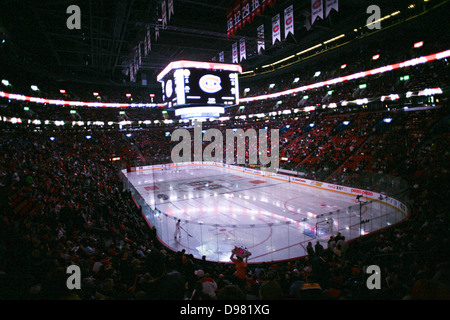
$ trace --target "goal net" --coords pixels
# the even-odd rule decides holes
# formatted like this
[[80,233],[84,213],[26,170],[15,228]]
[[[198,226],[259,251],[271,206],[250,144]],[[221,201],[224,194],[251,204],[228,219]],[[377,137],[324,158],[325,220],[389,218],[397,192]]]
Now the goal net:
[[334,222],[332,218],[328,218],[324,220],[317,221],[315,227],[315,238],[320,241],[328,241],[330,237],[334,235]]

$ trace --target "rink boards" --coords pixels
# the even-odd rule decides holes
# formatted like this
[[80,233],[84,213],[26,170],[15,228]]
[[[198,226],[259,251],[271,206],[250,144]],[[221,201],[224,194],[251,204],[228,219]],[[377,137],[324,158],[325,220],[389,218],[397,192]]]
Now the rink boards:
[[[218,163],[193,163],[186,163],[136,167],[134,172],[122,171],[126,182],[149,224],[156,228],[159,239],[169,248],[176,251],[183,249],[200,259],[203,255],[209,261],[229,262],[230,251],[236,245],[246,247],[253,253],[248,262],[262,262],[294,259],[306,254],[305,248],[308,241],[315,241],[316,222],[332,218],[335,232],[340,232],[349,240],[364,234],[370,233],[397,223],[405,219],[409,214],[407,206],[397,199],[371,191],[290,176],[283,174]],[[174,239],[175,224],[179,218],[182,222],[181,239]],[[360,196],[365,203],[362,212],[355,196]],[[361,218],[367,221],[362,229]]]

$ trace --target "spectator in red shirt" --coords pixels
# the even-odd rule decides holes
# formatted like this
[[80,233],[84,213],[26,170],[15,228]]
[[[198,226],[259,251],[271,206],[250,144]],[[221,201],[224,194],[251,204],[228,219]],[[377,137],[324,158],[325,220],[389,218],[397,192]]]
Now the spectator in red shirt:
[[239,288],[245,292],[246,290],[247,273],[246,271],[247,267],[247,263],[248,257],[245,257],[245,262],[241,257],[237,256],[235,257],[236,253],[233,249],[230,259],[235,265],[236,266],[235,279],[236,283],[239,287]]

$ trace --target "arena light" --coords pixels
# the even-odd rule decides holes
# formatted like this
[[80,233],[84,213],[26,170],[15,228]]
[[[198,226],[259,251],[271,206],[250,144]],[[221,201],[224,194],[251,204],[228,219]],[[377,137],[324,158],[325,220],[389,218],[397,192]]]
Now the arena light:
[[423,46],[424,42],[422,41],[414,43],[414,48],[419,48]]
[[400,77],[400,81],[407,81],[411,78],[409,77],[411,76],[408,75]]
[[340,65],[342,66],[339,68],[344,69],[348,66],[346,64],[342,64],[344,65]]
[[322,45],[322,43],[321,43],[319,44],[318,44],[314,46],[304,50],[300,52],[296,53],[297,56],[315,49],[321,47]]
[[345,34],[341,34],[341,35],[335,37],[324,42],[324,44],[328,44],[329,43],[337,40],[341,38],[345,37]]
[[4,79],[3,78],[2,83],[4,86],[9,86],[10,84],[8,80]]
[[380,56],[380,54],[375,54],[377,55],[372,56],[372,60],[378,60]]
[[368,103],[368,99],[366,98],[362,98],[364,99],[356,99],[355,102],[357,105],[363,105]]
[[62,94],[65,94],[66,92],[66,90],[62,89],[61,89],[58,91]]
[[40,89],[35,85],[31,85],[31,89],[34,91],[38,91]]
[[328,108],[335,109],[333,108],[337,108],[337,104],[335,103],[330,103],[328,106]]
[[429,96],[437,94],[441,94],[443,93],[442,89],[438,87],[439,88],[429,88],[419,91],[418,95],[421,96]]
[[371,22],[370,23],[365,25],[365,27],[368,27],[372,25],[380,22],[387,19],[399,14],[400,14],[400,11],[396,11],[392,13],[381,18]]

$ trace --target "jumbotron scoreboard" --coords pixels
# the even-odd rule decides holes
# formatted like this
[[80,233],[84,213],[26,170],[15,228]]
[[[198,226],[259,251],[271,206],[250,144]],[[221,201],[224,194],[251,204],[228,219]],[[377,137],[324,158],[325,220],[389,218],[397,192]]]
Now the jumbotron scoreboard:
[[169,109],[175,110],[175,115],[185,118],[211,118],[218,117],[224,110],[228,106],[236,105],[239,101],[239,91],[238,76],[242,71],[242,66],[235,64],[230,64],[206,62],[186,61],[172,61],[156,78],[161,83],[164,102]]

